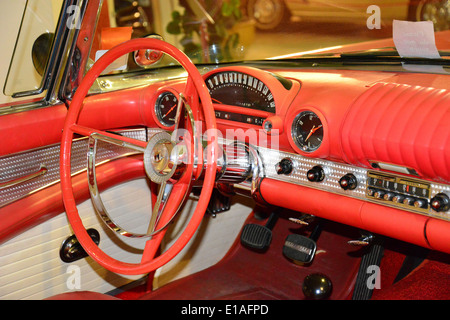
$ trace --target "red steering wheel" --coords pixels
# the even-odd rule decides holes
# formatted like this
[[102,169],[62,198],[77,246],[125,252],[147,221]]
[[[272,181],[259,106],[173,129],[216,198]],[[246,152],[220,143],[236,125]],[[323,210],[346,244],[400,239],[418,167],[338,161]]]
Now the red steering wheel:
[[[134,39],[125,42],[111,49],[100,58],[85,75],[71,102],[65,121],[61,144],[60,159],[60,169],[63,200],[69,221],[77,238],[87,253],[101,265],[109,270],[120,274],[133,275],[143,274],[153,271],[165,264],[177,255],[192,237],[200,224],[208,205],[214,186],[217,162],[217,154],[218,148],[215,116],[210,95],[201,75],[195,66],[185,54],[173,46],[163,41],[156,39]],[[176,144],[163,134],[158,135],[148,142],[141,141],[109,133],[105,131],[86,127],[77,123],[86,96],[93,83],[103,71],[116,59],[131,52],[146,49],[151,49],[160,51],[169,55],[180,63],[188,73],[188,78],[184,95],[188,100],[180,99],[178,116],[181,112],[182,102],[187,110],[191,117],[191,124],[199,120],[198,114],[201,106],[204,117],[208,145],[206,149],[208,166],[206,167],[201,195],[192,217],[183,232],[172,246],[159,256],[155,257],[158,248],[165,232],[164,228],[172,219],[189,190],[194,166],[193,159],[193,151],[189,151],[189,158],[184,169],[185,174],[180,177],[175,177],[173,168],[176,164],[176,160],[169,159]],[[117,260],[108,255],[97,246],[88,234],[78,213],[72,187],[71,176],[71,151],[74,134],[79,134],[89,137],[121,144],[144,153],[144,163],[147,174],[152,181],[161,185],[157,202],[154,207],[150,224],[154,232],[146,243],[140,263],[130,263]],[[189,132],[193,137],[192,141],[197,141],[194,135],[203,133],[195,133],[195,126],[188,126]],[[201,104],[194,98],[189,100],[189,97],[200,97]],[[164,198],[164,207],[160,198]],[[204,157],[199,155],[200,161]],[[159,157],[154,157],[157,152]],[[201,147],[201,138],[199,143]]]

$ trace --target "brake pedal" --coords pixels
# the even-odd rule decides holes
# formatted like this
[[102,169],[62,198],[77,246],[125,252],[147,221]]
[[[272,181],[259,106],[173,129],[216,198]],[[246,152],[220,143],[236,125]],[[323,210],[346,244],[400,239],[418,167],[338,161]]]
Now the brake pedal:
[[310,263],[314,258],[317,246],[315,241],[307,237],[301,235],[295,234],[290,234],[286,239],[283,248],[283,254],[290,259],[298,262],[305,263]]
[[315,255],[317,247],[316,242],[321,234],[322,226],[320,222],[319,222],[311,233],[309,237],[304,236],[297,234],[292,234],[288,235],[285,241],[283,248],[283,254],[288,258],[297,262],[306,264],[311,263]]
[[265,226],[256,224],[248,224],[244,226],[240,239],[242,244],[247,247],[261,251],[265,250],[270,246],[272,238],[272,230],[279,216],[275,213],[272,213],[269,218]]

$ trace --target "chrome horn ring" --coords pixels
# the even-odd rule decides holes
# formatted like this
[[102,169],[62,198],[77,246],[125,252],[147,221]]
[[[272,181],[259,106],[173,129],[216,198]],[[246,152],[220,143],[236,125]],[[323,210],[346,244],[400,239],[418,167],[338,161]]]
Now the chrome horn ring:
[[150,140],[144,152],[144,165],[146,173],[152,182],[159,184],[166,182],[173,176],[177,167],[178,155],[177,156],[178,149],[174,142],[171,141],[171,135],[166,132],[160,132],[153,136]]

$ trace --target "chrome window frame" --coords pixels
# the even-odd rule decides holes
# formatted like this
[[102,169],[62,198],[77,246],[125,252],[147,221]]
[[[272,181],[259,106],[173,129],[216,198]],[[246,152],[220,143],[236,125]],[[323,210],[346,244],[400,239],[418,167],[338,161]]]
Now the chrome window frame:
[[[66,84],[69,74],[68,70],[74,54],[78,36],[82,28],[68,28],[68,23],[73,19],[72,12],[69,8],[74,5],[78,8],[80,15],[79,14],[80,23],[83,23],[85,14],[88,9],[97,8],[98,11],[103,0],[67,0],[63,2],[59,19],[55,33],[55,38],[40,88],[36,90],[17,92],[12,95],[13,98],[22,98],[27,97],[31,98],[20,101],[8,103],[0,107],[0,116],[10,114],[17,113],[63,103],[65,102],[66,98],[62,89]],[[34,96],[44,93],[42,92],[47,91],[43,97],[38,100]],[[98,19],[98,12],[96,17]]]

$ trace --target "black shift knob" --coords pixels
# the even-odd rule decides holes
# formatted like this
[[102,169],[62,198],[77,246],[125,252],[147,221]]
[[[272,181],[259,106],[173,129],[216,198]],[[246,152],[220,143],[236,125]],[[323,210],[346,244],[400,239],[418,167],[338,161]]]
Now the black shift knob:
[[304,280],[302,289],[304,294],[307,299],[318,300],[327,299],[331,295],[332,289],[332,282],[328,277],[323,274],[317,273],[306,276]]

